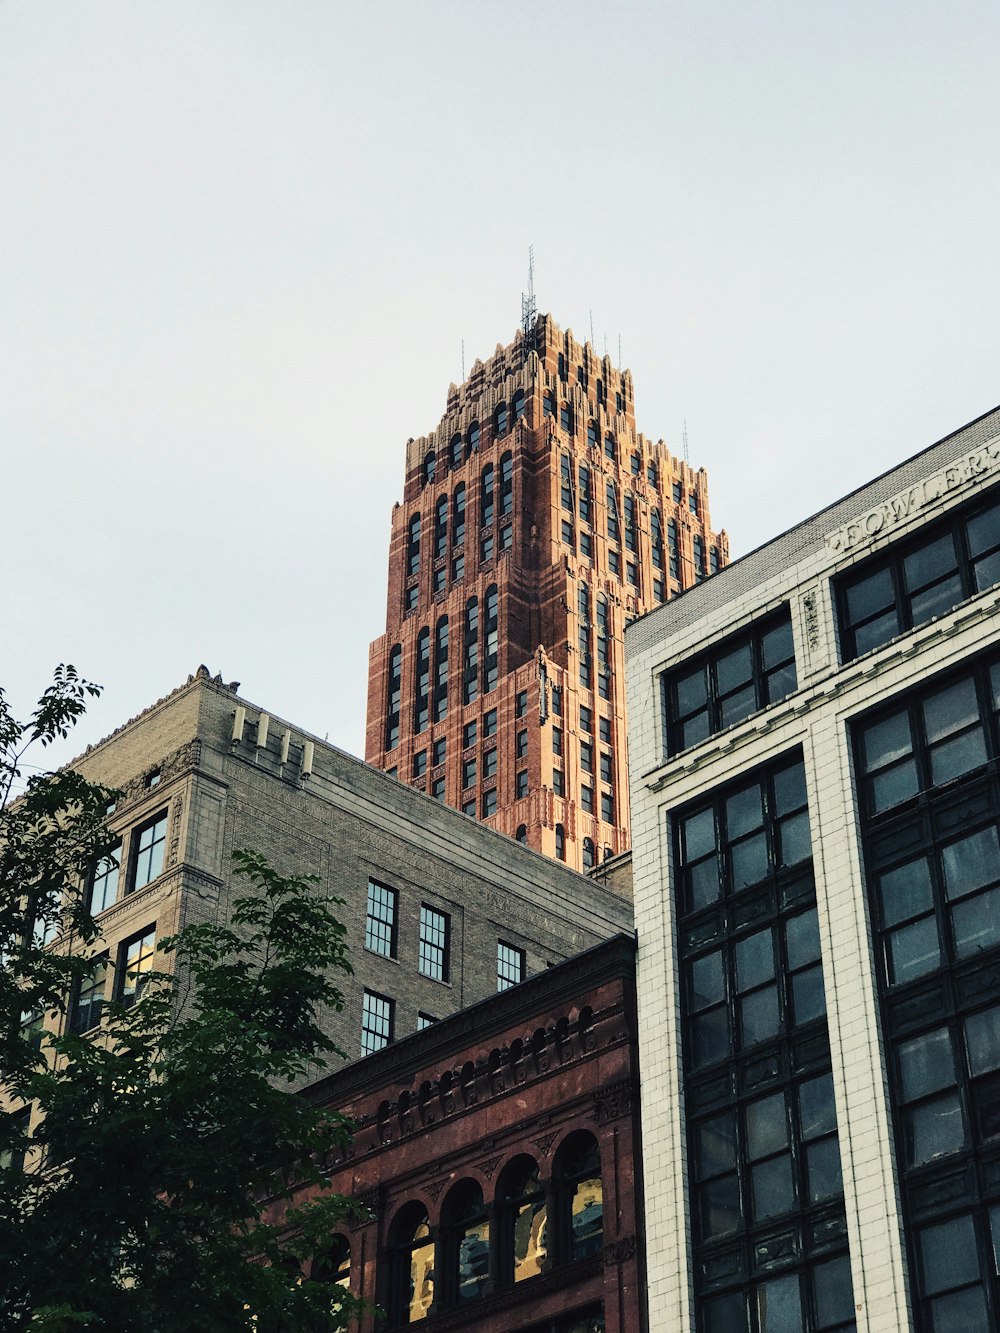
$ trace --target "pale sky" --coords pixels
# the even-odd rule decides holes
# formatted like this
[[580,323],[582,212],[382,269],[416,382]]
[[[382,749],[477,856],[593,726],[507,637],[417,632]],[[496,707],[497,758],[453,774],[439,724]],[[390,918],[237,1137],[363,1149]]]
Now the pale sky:
[[0,448],[4,501],[0,682],[23,713],[64,659],[107,687],[62,760],[175,687],[203,661],[261,705],[355,753],[362,751],[368,642],[383,630],[390,512],[402,489],[405,440],[434,429],[461,368],[514,337],[533,243],[538,308],[611,353],[634,371],[638,428],[679,452],[686,418],[692,463],[709,468],[712,522],[728,529],[736,556],[1000,403],[1000,9],[995,0],[662,0],[658,3],[448,3],[0,0]]

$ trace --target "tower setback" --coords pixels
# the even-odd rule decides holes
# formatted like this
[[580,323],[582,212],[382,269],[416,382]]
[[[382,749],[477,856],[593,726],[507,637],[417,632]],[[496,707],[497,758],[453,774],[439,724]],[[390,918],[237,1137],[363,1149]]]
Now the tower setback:
[[625,624],[705,578],[728,561],[728,538],[710,528],[707,476],[636,431],[632,377],[541,314],[531,330],[474,367],[464,385],[450,385],[446,412],[434,433],[408,442],[403,502],[392,513],[386,633],[371,645],[366,748],[367,761],[549,856],[583,870],[630,847],[623,644]]

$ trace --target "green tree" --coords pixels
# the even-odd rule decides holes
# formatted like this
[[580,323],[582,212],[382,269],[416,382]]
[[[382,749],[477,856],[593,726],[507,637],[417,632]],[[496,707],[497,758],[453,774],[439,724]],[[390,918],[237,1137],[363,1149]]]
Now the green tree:
[[[115,794],[67,770],[22,778],[27,751],[66,735],[98,688],[61,666],[29,721],[17,722],[0,691],[0,1078],[5,1092],[0,1124],[0,1328],[59,1332],[79,1328],[175,1333],[348,1328],[356,1304],[335,1282],[299,1280],[357,1205],[324,1192],[323,1164],[346,1147],[351,1132],[345,1119],[316,1107],[294,1091],[340,1053],[321,1028],[321,1013],[344,1003],[336,979],[350,970],[344,928],[313,877],[281,876],[252,851],[236,854],[236,870],[247,884],[225,924],[194,924],[159,945],[174,967],[150,976],[134,1005],[106,1007],[99,1028],[79,1036],[65,1030],[69,996],[96,966],[100,932],[88,909],[84,888],[89,870],[112,844],[104,821]],[[280,1202],[301,1186],[312,1201],[286,1214]],[[37,1107],[30,1138],[24,1107]],[[57,1034],[39,1031],[43,1013]]]

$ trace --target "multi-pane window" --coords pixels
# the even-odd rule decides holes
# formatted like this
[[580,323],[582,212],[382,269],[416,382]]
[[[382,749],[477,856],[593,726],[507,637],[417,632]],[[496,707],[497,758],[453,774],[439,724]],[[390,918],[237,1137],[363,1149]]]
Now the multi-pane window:
[[475,757],[469,759],[462,762],[462,784],[463,790],[471,788],[475,785],[477,777],[477,765]]
[[92,915],[98,914],[114,903],[117,897],[120,873],[121,843],[117,842],[96,864],[92,872],[89,885],[89,896],[88,909]]
[[608,550],[608,565],[609,571],[617,577],[621,578],[621,560],[620,553],[615,550]]
[[[691,1206],[699,1328],[707,1333],[765,1333],[773,1327],[794,1331],[855,1328],[824,996],[804,773],[800,757],[777,762],[679,812],[674,818],[679,950],[681,958],[686,1104],[692,1189]],[[791,1235],[809,1235],[808,1247],[787,1241]]]
[[517,799],[522,799],[528,795],[528,774],[527,770],[517,771],[515,783],[515,795]]
[[419,585],[415,582],[406,588],[404,596],[404,609],[407,614],[411,613],[416,610],[419,599]]
[[472,799],[463,801],[461,808],[462,813],[469,817],[476,818],[476,802],[474,798]]
[[612,757],[610,753],[602,751],[600,755],[600,772],[601,780],[607,783],[613,782],[613,770]]
[[515,697],[515,718],[521,718],[526,716],[528,707],[528,695],[527,691],[518,691]]
[[607,598],[602,594],[598,594],[596,601],[596,636],[598,679],[598,693],[601,698],[606,699],[610,698],[611,668],[610,635],[610,618]]
[[634,495],[630,492],[626,492],[624,499],[625,546],[628,551],[635,553],[638,549],[638,534],[636,514],[636,503]]
[[458,582],[464,579],[465,569],[465,565],[464,554],[459,554],[452,558],[451,569],[451,577],[453,582]]
[[107,977],[109,966],[108,956],[105,954],[95,959],[91,966],[91,970],[77,981],[74,991],[69,1020],[70,1030],[74,1033],[81,1033],[99,1025],[104,1004]]
[[427,750],[421,750],[413,753],[412,772],[414,777],[420,777],[425,775],[427,768]]
[[430,1015],[420,1010],[417,1016],[417,1031],[421,1031],[434,1024],[439,1020],[434,1016]]
[[592,742],[580,741],[580,767],[583,772],[592,774],[594,771],[594,747]]
[[604,452],[606,457],[613,461],[617,459],[617,447],[615,437],[610,433],[605,435],[604,446]]
[[528,756],[528,730],[522,730],[516,733],[515,746],[515,757],[522,760]]
[[673,520],[669,520],[667,525],[668,541],[669,575],[676,582],[679,578],[679,554],[677,525]]
[[505,452],[500,461],[500,516],[505,516],[511,513],[513,509],[513,461],[512,454]]
[[651,555],[653,566],[661,572],[664,568],[664,547],[662,529],[658,511],[654,507],[651,511],[650,519],[651,527]]
[[497,728],[497,711],[495,707],[483,714],[483,733],[484,737],[490,737],[496,734]]
[[443,566],[434,570],[432,576],[432,592],[435,596],[444,591],[446,586],[447,572],[446,567]]
[[494,557],[495,540],[493,534],[489,533],[481,539],[480,548],[480,564],[486,564],[492,561]]
[[720,730],[741,721],[762,708],[779,701],[797,688],[790,612],[787,608],[753,626],[749,632],[727,640],[695,660],[666,674],[663,679],[668,755],[677,754]]
[[463,749],[467,749],[475,745],[477,740],[477,723],[475,719],[463,725],[463,734],[462,739]]
[[458,547],[464,543],[465,533],[466,488],[463,483],[456,488],[453,502],[452,547]]
[[594,787],[587,785],[581,785],[581,807],[587,813],[594,813]]
[[569,546],[574,546],[574,531],[572,522],[564,519],[561,524],[561,538],[563,543]]
[[504,941],[498,939],[497,950],[497,991],[503,991],[519,983],[525,978],[525,951]]
[[966,508],[947,522],[926,528],[917,542],[902,542],[861,565],[837,582],[837,595],[843,660],[848,661],[949,610],[967,598],[1000,582],[1000,504],[994,493],[992,503]]
[[910,1247],[911,1292],[920,1329],[988,1330],[1000,1326],[1000,1289],[996,1258],[1000,1236],[1000,1182],[993,1164],[1000,1135],[1000,1013],[993,978],[1000,959],[1000,664],[987,662],[956,676],[934,681],[855,724],[855,756],[865,816],[862,824],[868,891],[878,959],[878,974],[904,1216]]
[[155,928],[150,928],[119,947],[118,965],[116,977],[116,999],[125,1007],[131,1007],[139,1000],[152,972],[155,952]]
[[599,719],[599,737],[602,742],[607,743],[611,743],[611,719],[602,715]]
[[167,824],[167,815],[165,811],[133,833],[132,860],[130,883],[130,890],[134,891],[145,886],[162,873]]
[[397,890],[372,880],[368,880],[365,934],[365,948],[385,957],[396,957],[397,936],[398,895]]
[[589,466],[581,465],[578,474],[579,513],[580,522],[590,525],[592,518],[591,477]]
[[393,1040],[394,1014],[395,1005],[394,1000],[365,989],[363,995],[361,1041],[361,1052],[363,1056],[381,1050]]
[[440,738],[434,742],[432,750],[432,762],[435,767],[445,763],[447,745],[446,738]]
[[462,438],[460,434],[455,434],[452,438],[450,445],[449,456],[450,465],[453,470],[461,466],[463,449],[462,448]]
[[689,495],[689,507],[691,514],[698,515],[699,511],[699,503],[697,494],[692,491]]
[[448,617],[443,617],[438,622],[435,633],[435,653],[433,711],[435,721],[442,721],[448,714],[448,680],[449,628]]
[[602,820],[608,823],[613,823],[615,818],[614,797],[612,791],[604,790],[601,794],[601,816]]
[[430,789],[430,795],[436,800],[444,803],[446,792],[446,780],[442,777],[433,780]]
[[467,601],[464,620],[463,649],[463,701],[466,705],[478,698],[478,634],[479,620],[478,599],[474,597]]
[[481,525],[485,527],[493,524],[495,511],[494,500],[495,489],[494,485],[495,471],[492,464],[488,464],[483,471],[481,481]]
[[570,513],[573,512],[572,462],[567,455],[563,454],[560,459],[560,500],[562,509]]
[[606,494],[607,522],[608,540],[616,545],[620,544],[620,525],[616,489],[613,482],[608,480]]
[[434,551],[435,557],[443,557],[447,551],[447,533],[448,499],[445,495],[440,497],[435,508],[434,533]]
[[552,785],[554,794],[558,796],[565,796],[565,780],[564,771],[560,769],[553,769]]
[[495,777],[497,770],[498,753],[496,747],[484,750],[483,757],[483,776],[487,779]]
[[579,710],[580,726],[581,731],[589,734],[593,734],[593,714],[591,709],[587,706],[581,705]]
[[551,691],[551,701],[552,711],[555,716],[562,717],[562,687],[553,685]]
[[449,974],[449,935],[450,921],[448,915],[423,903],[420,910],[419,943],[419,970],[422,975],[441,981],[447,981]]
[[579,549],[582,556],[587,559],[591,559],[593,552],[592,539],[590,534],[585,532],[581,532]]
[[412,577],[418,573],[420,560],[421,520],[419,514],[413,516],[408,527],[407,546],[407,574]]
[[578,607],[579,637],[578,650],[580,683],[585,688],[590,688],[592,681],[592,631],[590,609],[590,593],[586,585],[581,582],[578,592]]
[[703,580],[707,572],[704,542],[702,538],[697,534],[692,537],[692,548],[694,571],[695,577],[697,581]]
[[485,637],[485,646],[483,666],[483,688],[485,694],[497,688],[498,680],[499,644],[498,621],[498,591],[496,585],[492,585],[486,590],[484,631]]
[[414,666],[414,731],[418,734],[428,728],[430,712],[430,630],[426,627],[420,631],[417,640],[417,648]]
[[497,805],[497,793],[495,788],[483,793],[482,800],[482,817],[485,819],[490,817],[496,813]]
[[561,756],[563,752],[563,732],[561,728],[557,727],[553,727],[552,732],[552,746],[553,754],[557,756]]
[[573,415],[572,410],[567,403],[561,403],[559,413],[560,426],[562,430],[568,434],[573,434]]
[[402,650],[401,645],[395,645],[390,652],[387,688],[386,749],[391,750],[398,746],[399,738],[401,697],[401,676]]
[[510,549],[513,543],[513,528],[509,523],[505,526],[501,527],[499,534],[499,550],[502,552]]

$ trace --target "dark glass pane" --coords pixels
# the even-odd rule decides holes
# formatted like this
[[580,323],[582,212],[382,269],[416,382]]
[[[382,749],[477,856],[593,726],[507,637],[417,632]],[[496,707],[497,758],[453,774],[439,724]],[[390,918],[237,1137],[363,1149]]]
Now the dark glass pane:
[[820,956],[820,945],[817,910],[814,908],[788,920],[785,928],[788,965],[793,969],[818,960]]
[[926,735],[929,744],[937,741],[969,725],[979,719],[979,710],[974,681],[970,678],[960,681],[925,700],[923,710]]
[[893,606],[894,594],[891,576],[888,568],[884,568],[859,580],[845,589],[845,597],[848,619],[851,624],[855,624]]
[[970,1214],[925,1229],[918,1234],[923,1274],[922,1288],[924,1295],[934,1295],[942,1291],[976,1281],[980,1277],[974,1223]]
[[855,632],[855,647],[856,655],[860,656],[897,636],[900,632],[899,617],[895,608],[876,619],[858,628]]
[[690,1007],[692,1011],[697,1011],[723,1001],[726,993],[722,951],[717,951],[694,961],[689,965],[690,987]]
[[974,564],[974,578],[977,591],[983,591],[996,585],[1000,580],[1000,552],[995,552]]
[[1000,545],[1000,505],[995,505],[990,509],[968,520],[966,526],[969,551],[973,558]]
[[952,911],[952,923],[956,954],[961,958],[972,956],[995,946],[1000,940],[1000,888],[974,899],[957,904]]
[[717,900],[720,894],[720,881],[717,858],[713,856],[699,863],[689,871],[689,910],[697,910]]
[[1000,1274],[1000,1205],[995,1205],[990,1208],[989,1218],[990,1226],[992,1260],[994,1273]]
[[930,1303],[931,1317],[931,1327],[934,1333],[994,1333],[994,1326],[990,1323],[987,1313],[984,1293],[981,1287],[976,1286],[938,1298]]
[[701,1180],[736,1168],[735,1116],[731,1111],[698,1125],[695,1129],[695,1158],[697,1175]]
[[985,764],[986,758],[985,741],[981,728],[978,727],[935,747],[931,752],[931,773],[933,785],[939,785]]
[[752,656],[750,643],[746,643],[716,660],[716,677],[719,694],[727,694],[752,679]]
[[777,1034],[780,1029],[780,1017],[777,987],[771,986],[747,996],[740,1004],[741,1022],[741,1040],[743,1046],[749,1046],[771,1038]]
[[784,1092],[779,1092],[748,1105],[745,1114],[747,1146],[747,1154],[751,1161],[780,1151],[788,1146],[789,1135]]
[[741,1293],[735,1293],[706,1302],[704,1309],[704,1325],[705,1333],[747,1333],[747,1313],[745,1296]]
[[904,583],[907,592],[912,592],[940,579],[950,571],[955,570],[957,566],[953,536],[950,532],[918,548],[905,557],[902,563]]
[[956,1078],[954,1051],[948,1028],[941,1028],[901,1043],[897,1052],[903,1101],[910,1101],[955,1084]]
[[893,925],[930,910],[933,903],[929,863],[924,856],[879,876],[878,885],[884,925]]
[[807,1149],[807,1165],[809,1196],[811,1202],[819,1202],[842,1193],[843,1187],[838,1138],[834,1136],[810,1145]]
[[804,1327],[798,1275],[787,1275],[759,1285],[756,1289],[756,1299],[759,1333],[801,1333]]
[[695,1017],[691,1024],[692,1050],[692,1067],[696,1069],[705,1067],[730,1056],[730,1043],[726,1008],[721,1007],[715,1010]]
[[780,864],[787,866],[795,865],[811,857],[812,851],[808,813],[804,811],[783,821],[780,826]]
[[700,742],[708,737],[710,733],[709,716],[707,710],[694,716],[682,724],[681,731],[681,748],[686,749]]
[[806,1140],[828,1132],[836,1128],[836,1117],[832,1074],[825,1074],[800,1084],[798,1092],[800,1128],[801,1137]]
[[949,610],[962,600],[962,587],[958,573],[951,577],[915,595],[910,601],[910,613],[913,626],[917,626]]
[[699,1207],[702,1237],[706,1239],[738,1229],[742,1221],[739,1194],[738,1175],[731,1174],[702,1185],[698,1190]]
[[750,684],[736,693],[728,696],[720,700],[720,727],[726,727],[741,721],[757,710],[758,706],[754,685]]
[[726,803],[726,824],[728,837],[732,840],[763,825],[762,793],[759,783],[730,796]]
[[745,991],[772,979],[775,973],[773,940],[771,930],[767,929],[737,942],[735,948],[737,979],[737,988],[741,991]]
[[966,1042],[970,1072],[975,1077],[1000,1068],[1000,1008],[993,1008],[965,1019]]
[[784,698],[797,688],[797,675],[794,663],[790,663],[767,674],[766,679],[766,703],[774,703]]
[[887,959],[890,984],[902,984],[933,971],[940,966],[940,952],[936,916],[928,916],[922,920],[894,931],[887,938]]
[[711,809],[706,809],[684,820],[682,828],[685,863],[689,863],[700,858],[716,847],[716,839],[714,814]]
[[794,1194],[792,1178],[791,1158],[788,1154],[760,1163],[752,1168],[751,1181],[754,1219],[760,1221],[786,1213],[794,1207]]
[[990,826],[968,837],[944,847],[942,851],[942,862],[947,897],[952,900],[1000,879],[1000,844],[995,826]]
[[915,762],[910,758],[877,775],[871,781],[871,795],[874,811],[878,813],[911,798],[918,792],[918,782]]
[[705,667],[676,679],[674,686],[677,717],[683,717],[704,707],[707,701],[707,681]]
[[738,889],[755,884],[765,877],[768,871],[768,855],[765,835],[762,833],[734,846],[731,852],[732,875],[734,888]]
[[865,729],[862,733],[862,744],[865,769],[870,773],[913,753],[908,713],[903,710]]
[[854,1299],[849,1256],[839,1258],[816,1266],[813,1271],[813,1281],[816,1303],[817,1327],[821,1330],[850,1321],[854,1316]]
[[939,1156],[957,1151],[965,1146],[966,1138],[963,1118],[957,1093],[950,1093],[907,1111],[905,1119],[907,1157],[910,1165],[918,1165]]
[[798,809],[806,804],[807,797],[804,764],[798,763],[775,774],[773,784],[776,814],[783,815],[794,809]]
[[817,966],[808,969],[794,976],[792,982],[794,1020],[797,1025],[802,1025],[826,1014],[825,993],[821,967]]
[[790,618],[768,632],[762,637],[762,656],[765,670],[771,670],[779,663],[784,662],[793,657],[793,638]]

